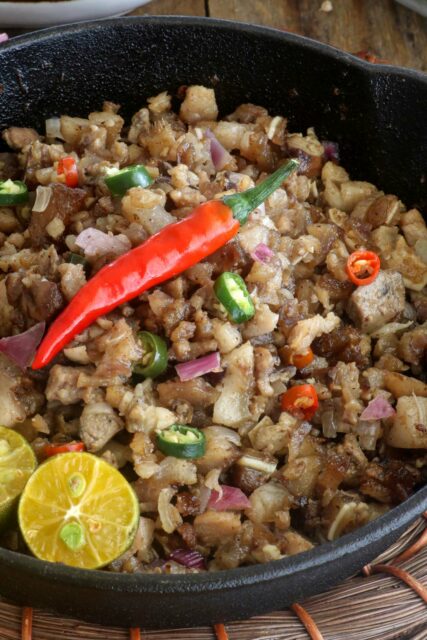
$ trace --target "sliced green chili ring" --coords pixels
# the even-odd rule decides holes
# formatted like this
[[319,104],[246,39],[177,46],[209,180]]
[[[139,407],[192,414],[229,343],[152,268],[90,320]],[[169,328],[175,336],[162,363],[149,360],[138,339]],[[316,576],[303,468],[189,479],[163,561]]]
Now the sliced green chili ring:
[[150,332],[144,331],[138,333],[138,337],[143,350],[143,354],[142,361],[133,367],[133,372],[146,378],[154,378],[162,374],[168,366],[168,359],[167,346],[165,340],[159,336]]
[[128,190],[134,187],[146,187],[152,184],[153,180],[144,165],[132,165],[120,170],[116,169],[110,169],[105,179],[105,182],[113,196],[124,196]]
[[13,181],[10,179],[0,182],[0,206],[10,206],[22,204],[28,201],[28,189],[25,183],[21,181]]
[[216,280],[214,286],[214,291],[218,299],[226,310],[231,320],[236,323],[242,323],[251,319],[255,313],[255,308],[244,281],[239,274],[229,272],[224,272]]
[[186,425],[178,424],[173,425],[162,431],[157,436],[157,446],[165,455],[188,459],[193,458],[198,458],[204,455],[206,447],[206,439],[204,433],[198,429],[190,427]]

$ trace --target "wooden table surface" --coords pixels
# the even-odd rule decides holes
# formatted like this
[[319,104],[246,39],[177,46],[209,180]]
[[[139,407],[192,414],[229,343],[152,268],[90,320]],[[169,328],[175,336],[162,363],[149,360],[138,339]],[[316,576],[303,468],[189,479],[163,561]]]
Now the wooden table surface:
[[229,19],[277,27],[313,38],[351,52],[368,50],[391,63],[427,71],[427,19],[404,7],[393,0],[331,0],[332,12],[321,11],[322,0],[155,0],[135,11],[134,14],[167,15],[193,15]]

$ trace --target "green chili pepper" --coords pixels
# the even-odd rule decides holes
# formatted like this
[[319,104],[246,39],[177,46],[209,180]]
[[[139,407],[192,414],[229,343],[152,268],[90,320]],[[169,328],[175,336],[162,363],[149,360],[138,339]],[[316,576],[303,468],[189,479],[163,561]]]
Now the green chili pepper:
[[120,170],[118,169],[110,169],[105,179],[105,182],[113,196],[124,196],[128,190],[134,187],[148,187],[153,181],[144,165],[132,165]]
[[0,182],[0,206],[18,205],[24,203],[28,201],[28,190],[26,185],[21,181],[13,181],[9,178],[8,180]]
[[246,287],[244,280],[238,274],[230,272],[224,272],[216,280],[214,286],[214,291],[218,299],[225,308],[231,320],[236,323],[242,323],[251,319],[255,313],[255,307]]
[[146,378],[155,378],[164,372],[167,367],[168,359],[167,346],[164,339],[150,332],[144,331],[137,334],[143,350],[143,354],[141,362],[135,365],[133,369],[133,372]]
[[206,444],[206,439],[203,432],[195,428],[180,424],[175,424],[157,434],[157,446],[164,454],[180,458],[198,458],[204,456]]
[[71,252],[68,257],[67,262],[71,264],[81,264],[85,267],[87,265],[87,261],[84,257],[79,254],[73,253]]

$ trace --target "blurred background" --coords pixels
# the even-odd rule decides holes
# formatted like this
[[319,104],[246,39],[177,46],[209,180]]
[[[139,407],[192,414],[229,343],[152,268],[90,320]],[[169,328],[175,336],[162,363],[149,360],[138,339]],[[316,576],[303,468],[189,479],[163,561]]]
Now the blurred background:
[[49,25],[128,13],[132,15],[190,15],[237,20],[270,26],[311,37],[353,53],[358,53],[372,60],[376,57],[391,63],[427,71],[427,0],[315,0],[154,0],[150,1],[136,0],[59,0],[31,2],[0,0],[0,30],[12,36],[33,29]]

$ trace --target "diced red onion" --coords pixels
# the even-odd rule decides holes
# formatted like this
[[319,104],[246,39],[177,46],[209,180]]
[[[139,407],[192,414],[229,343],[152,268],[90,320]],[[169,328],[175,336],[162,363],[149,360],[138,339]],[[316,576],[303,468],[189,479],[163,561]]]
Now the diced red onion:
[[188,381],[213,371],[221,371],[220,364],[220,356],[219,352],[215,352],[191,361],[176,365],[175,368],[181,381]]
[[87,228],[78,235],[75,241],[75,244],[82,249],[88,258],[107,254],[111,253],[117,256],[121,255],[127,252],[131,249],[131,242],[124,234],[114,235],[110,235],[95,228]]
[[230,155],[217,139],[211,130],[208,128],[205,132],[206,137],[210,140],[210,150],[212,161],[216,170],[222,170],[230,160]]
[[41,341],[45,330],[45,322],[40,322],[21,334],[0,339],[0,351],[4,354],[19,367],[24,370],[30,364]]
[[3,43],[8,41],[9,39],[9,37],[7,33],[0,33],[0,43]]
[[382,396],[378,394],[374,399],[370,401],[368,405],[361,414],[360,419],[366,421],[372,421],[384,419],[392,416],[396,413],[394,409],[390,403]]
[[271,258],[273,257],[274,253],[268,246],[263,243],[259,243],[251,253],[251,257],[256,261],[266,264],[266,263],[270,262]]
[[53,117],[45,120],[45,124],[46,136],[47,138],[64,140],[61,130],[61,121],[59,117]]
[[169,559],[174,561],[189,568],[206,570],[206,563],[204,558],[199,552],[194,550],[180,549],[176,549],[169,554]]
[[243,510],[251,507],[251,504],[246,495],[238,488],[225,485],[221,485],[222,491],[222,497],[217,491],[213,490],[210,499],[206,508],[216,511]]
[[339,162],[340,156],[338,143],[333,142],[331,141],[325,140],[320,142],[324,148],[324,156],[327,161],[332,161]]
[[36,198],[32,210],[37,213],[44,212],[49,204],[53,191],[51,187],[38,186],[36,190]]

